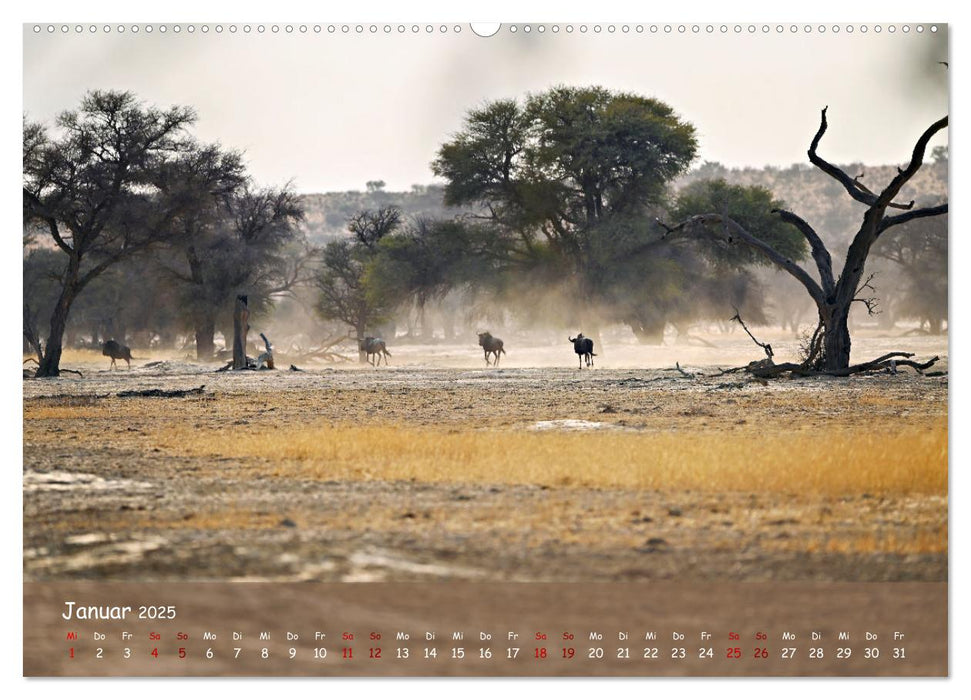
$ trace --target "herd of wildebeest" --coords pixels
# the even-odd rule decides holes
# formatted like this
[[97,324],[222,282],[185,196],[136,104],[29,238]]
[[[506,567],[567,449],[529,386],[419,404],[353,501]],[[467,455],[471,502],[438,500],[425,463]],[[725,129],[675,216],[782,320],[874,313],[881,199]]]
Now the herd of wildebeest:
[[[364,353],[367,362],[377,367],[383,359],[386,366],[391,355],[383,339],[369,336],[358,340],[359,350]],[[479,344],[483,349],[487,366],[498,366],[500,357],[505,352],[503,340],[486,332],[478,333]],[[579,368],[593,367],[594,347],[592,339],[585,337],[581,333],[575,338],[569,338],[579,359]],[[114,340],[109,340],[103,345],[102,354],[112,359],[109,369],[117,367],[116,360],[125,360],[130,370],[132,357],[130,348],[121,344]]]

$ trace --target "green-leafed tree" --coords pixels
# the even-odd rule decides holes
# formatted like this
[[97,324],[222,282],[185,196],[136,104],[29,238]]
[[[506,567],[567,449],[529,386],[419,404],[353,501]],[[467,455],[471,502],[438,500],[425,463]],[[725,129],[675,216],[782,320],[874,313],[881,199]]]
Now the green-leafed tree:
[[[668,182],[684,172],[697,153],[694,127],[681,119],[670,106],[656,99],[594,87],[556,87],[523,100],[499,100],[469,112],[462,129],[440,149],[432,166],[435,173],[446,180],[445,200],[448,205],[474,204],[482,207],[495,236],[505,239],[509,262],[531,270],[539,263],[553,268],[577,300],[576,317],[588,333],[596,333],[599,324],[592,311],[601,299],[599,282],[618,262],[644,254],[657,244],[658,234],[645,226],[631,226],[642,219],[650,207],[661,204]],[[622,231],[641,233],[641,237],[614,246],[606,244]]]
[[274,295],[287,291],[300,280],[303,270],[286,254],[287,246],[294,244],[300,236],[295,226],[303,214],[291,189],[257,189],[243,183],[223,200],[200,212],[176,249],[179,254],[169,271],[179,282],[183,310],[194,331],[197,359],[207,360],[213,357],[215,329],[231,327],[233,302],[238,294],[247,294],[251,314],[267,311]]
[[[917,319],[923,328],[925,322],[931,334],[941,334],[948,315],[948,224],[947,217],[933,217],[909,222],[890,232],[880,240],[873,250],[873,255],[896,264],[904,278],[897,307],[897,315]],[[936,206],[941,202],[925,202],[925,206]]]
[[[377,257],[381,240],[395,231],[400,223],[400,212],[392,207],[373,211],[366,211],[354,216],[348,223],[348,229],[354,237],[331,242],[323,249],[322,264],[314,280],[319,293],[318,312],[323,319],[343,321],[353,328],[359,343],[366,337],[367,333],[390,316],[398,300],[388,295],[389,286],[369,280],[374,262]],[[366,362],[364,350],[359,347],[359,361]]]
[[97,91],[86,94],[78,109],[60,114],[53,137],[42,125],[31,123],[24,130],[23,197],[25,223],[41,228],[62,254],[57,298],[52,310],[47,337],[37,376],[58,376],[64,334],[72,306],[83,289],[112,265],[149,247],[173,239],[179,232],[175,221],[186,212],[187,201],[181,197],[165,195],[166,190],[177,190],[178,167],[167,167],[183,161],[194,146],[185,129],[196,119],[193,110],[181,106],[163,110],[143,105],[129,92]]

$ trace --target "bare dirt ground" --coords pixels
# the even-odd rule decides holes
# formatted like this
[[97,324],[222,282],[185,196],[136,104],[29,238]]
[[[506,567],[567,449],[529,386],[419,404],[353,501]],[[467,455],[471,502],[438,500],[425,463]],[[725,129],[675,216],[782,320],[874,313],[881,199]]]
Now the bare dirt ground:
[[[131,370],[107,371],[107,357],[70,355],[62,366],[80,369],[85,376],[24,381],[24,580],[163,580],[392,581],[459,579],[482,581],[771,581],[947,581],[947,376],[921,377],[909,371],[834,379],[750,382],[743,375],[703,376],[759,357],[748,340],[737,335],[697,345],[652,349],[623,345],[599,356],[596,369],[578,371],[570,345],[523,349],[508,341],[501,368],[487,368],[475,346],[391,346],[393,365],[376,369],[353,364],[223,374],[187,360],[137,360]],[[717,473],[667,487],[615,479],[652,439],[671,435],[689,445],[698,439],[757,454],[768,440],[780,464],[792,457],[800,470],[812,471],[814,455],[786,455],[779,442],[790,433],[815,441],[822,455],[835,428],[852,436],[892,436],[905,426],[916,436],[943,434],[943,448],[930,458],[936,478],[909,489],[864,476],[848,488],[781,488],[742,478],[731,488]],[[354,464],[329,470],[344,448],[327,457],[327,434],[362,441],[372,434],[346,431],[376,425],[375,441],[404,435],[440,467],[426,478],[421,463],[404,476],[385,444],[355,445]],[[617,435],[616,453],[584,455],[592,475],[565,478],[556,457],[531,452],[544,435],[561,436],[570,452],[582,450],[589,436]],[[434,446],[451,441],[525,441],[522,472],[507,461],[494,467],[476,451],[466,461]],[[854,345],[857,361],[900,349],[944,358],[936,369],[947,370],[945,338],[861,338]],[[123,397],[122,391],[202,389],[180,397]],[[293,453],[294,442],[323,430],[314,454]],[[266,450],[234,441],[258,431]],[[855,455],[835,467],[852,473]],[[793,349],[780,338],[776,357]],[[694,378],[672,370],[677,360]]]

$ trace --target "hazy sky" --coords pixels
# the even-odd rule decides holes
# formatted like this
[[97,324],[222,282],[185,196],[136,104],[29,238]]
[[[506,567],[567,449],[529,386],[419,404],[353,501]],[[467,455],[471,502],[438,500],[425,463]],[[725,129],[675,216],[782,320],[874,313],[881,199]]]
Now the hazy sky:
[[747,24],[708,34],[705,27],[658,32],[615,29],[561,31],[509,31],[509,24],[489,39],[478,37],[464,24],[460,33],[427,30],[384,33],[384,25],[348,33],[300,31],[257,34],[256,28],[203,32],[144,31],[98,32],[33,32],[33,24],[24,27],[24,109],[31,119],[50,121],[59,111],[76,106],[85,90],[123,88],[156,105],[187,104],[198,109],[197,137],[246,151],[251,173],[263,184],[279,184],[292,179],[300,192],[363,189],[365,181],[381,179],[394,191],[434,181],[429,165],[441,143],[460,127],[466,110],[487,100],[522,96],[557,84],[598,85],[661,98],[698,128],[701,158],[735,166],[806,162],[806,149],[818,125],[820,108],[828,104],[830,128],[819,151],[833,162],[904,163],[921,131],[947,112],[947,70],[936,61],[947,60],[946,27],[909,32],[867,31],[839,32],[800,29],[749,33]]

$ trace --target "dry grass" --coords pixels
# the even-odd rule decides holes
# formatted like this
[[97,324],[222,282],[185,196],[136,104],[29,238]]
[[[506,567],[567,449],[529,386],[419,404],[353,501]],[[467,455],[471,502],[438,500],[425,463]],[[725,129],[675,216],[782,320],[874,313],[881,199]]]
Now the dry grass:
[[788,551],[854,554],[880,552],[893,552],[899,554],[922,555],[934,553],[939,554],[946,554],[948,550],[948,525],[944,523],[936,526],[920,529],[905,536],[892,531],[884,532],[879,531],[859,534],[847,534],[839,532],[829,533],[812,538],[799,537],[766,543],[767,547],[774,550]]
[[179,427],[163,428],[149,438],[164,451],[194,456],[266,460],[269,473],[279,477],[325,480],[412,480],[438,482],[506,483],[660,490],[740,491],[825,494],[866,493],[947,494],[947,425],[942,421],[936,426],[914,428],[892,424],[854,429],[836,427],[823,432],[766,433],[755,427],[729,434],[714,431],[670,432],[533,433],[522,431],[450,431],[396,426],[364,427],[347,426],[264,430],[260,428],[239,432],[187,430]]

